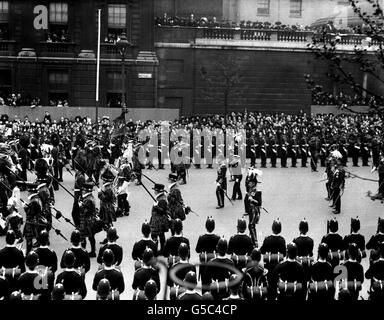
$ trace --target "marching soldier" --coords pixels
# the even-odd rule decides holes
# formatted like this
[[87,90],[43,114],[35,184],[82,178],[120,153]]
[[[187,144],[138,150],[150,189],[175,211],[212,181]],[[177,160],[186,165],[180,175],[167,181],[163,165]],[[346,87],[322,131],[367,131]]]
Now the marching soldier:
[[258,243],[257,241],[256,224],[258,224],[260,217],[260,208],[262,204],[261,193],[262,192],[257,190],[257,175],[260,175],[261,171],[256,169],[249,171],[247,178],[248,178],[248,182],[247,193],[244,200],[245,212],[249,219],[249,229],[253,245],[257,247]]
[[220,209],[224,207],[224,198],[227,188],[227,180],[226,175],[227,169],[226,165],[224,161],[223,160],[219,167],[217,172],[216,187],[216,195],[218,204],[216,208],[216,209]]
[[337,168],[336,169],[333,174],[332,181],[331,189],[332,191],[332,196],[334,207],[333,213],[335,214],[339,214],[341,209],[341,197],[344,191],[345,183],[345,172],[343,168],[343,166],[340,160],[338,160]]
[[80,206],[80,219],[79,228],[81,235],[81,244],[84,249],[86,248],[86,239],[88,238],[91,248],[89,255],[90,259],[96,257],[96,243],[95,239],[96,217],[96,209],[95,200],[93,194],[92,195],[94,185],[92,183],[86,182],[83,187],[85,193],[83,194],[82,201],[79,206]]
[[151,229],[151,235],[153,239],[158,245],[160,241],[160,253],[162,253],[164,249],[165,241],[165,234],[169,229],[169,212],[168,207],[167,198],[165,194],[164,185],[160,184],[155,184],[153,189],[155,192],[155,197],[156,201],[152,206],[150,223]]
[[231,162],[230,167],[231,167],[233,171],[232,171],[234,182],[232,196],[232,200],[242,200],[241,183],[243,176],[241,171],[240,156],[236,155],[234,155],[234,160]]

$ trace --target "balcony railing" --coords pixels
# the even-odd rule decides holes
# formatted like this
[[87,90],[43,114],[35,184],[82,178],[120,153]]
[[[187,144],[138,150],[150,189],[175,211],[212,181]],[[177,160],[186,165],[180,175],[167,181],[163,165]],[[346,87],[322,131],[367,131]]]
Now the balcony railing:
[[[307,44],[311,43],[314,36],[318,38],[322,36],[315,33],[312,31],[293,31],[241,28],[221,28],[199,27],[167,26],[156,26],[156,43],[190,43],[200,45],[215,45],[252,46],[266,46],[290,48],[307,48]],[[367,38],[365,35],[353,34],[344,34],[340,35],[334,34],[328,34],[326,40],[328,41],[338,39],[339,50],[353,50],[355,46],[365,46],[370,45],[372,49],[378,45],[378,41],[374,40],[367,43]]]
[[[121,59],[121,55],[118,49],[117,48],[116,44],[112,43],[102,43],[100,49],[101,58],[108,59]],[[125,57],[127,58],[125,59],[129,59],[133,58],[133,51],[132,47],[131,47],[127,49]]]
[[41,42],[40,45],[40,56],[51,57],[74,57],[76,53],[75,51],[76,47],[76,44],[72,42]]
[[0,55],[3,56],[13,56],[16,54],[15,41],[9,40],[0,40]]

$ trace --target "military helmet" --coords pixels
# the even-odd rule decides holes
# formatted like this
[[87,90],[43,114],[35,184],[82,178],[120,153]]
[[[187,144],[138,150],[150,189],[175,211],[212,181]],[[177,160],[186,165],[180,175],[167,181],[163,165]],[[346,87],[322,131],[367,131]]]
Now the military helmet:
[[110,249],[105,249],[103,253],[102,260],[103,261],[105,265],[109,266],[112,265],[115,259],[113,251]]
[[332,232],[337,232],[338,230],[338,221],[335,219],[331,219],[333,220],[328,221],[329,226],[329,230]]
[[74,266],[75,260],[75,256],[72,250],[69,249],[65,251],[63,255],[63,264],[66,266],[64,267],[70,268]]
[[281,233],[282,227],[282,225],[278,218],[277,220],[274,220],[272,224],[272,230],[274,234],[278,234]]
[[64,300],[65,296],[65,290],[63,284],[59,283],[57,283],[52,290],[51,294],[52,300]]
[[109,280],[105,278],[101,279],[97,287],[97,294],[100,298],[105,299],[107,299],[109,295],[111,290],[111,286]]
[[308,222],[304,219],[301,222],[300,220],[299,227],[299,231],[304,234],[306,234],[308,232],[309,228]]
[[81,236],[80,231],[76,229],[77,230],[75,230],[71,233],[71,237],[70,240],[72,244],[77,245],[81,242]]
[[195,272],[194,271],[190,271],[185,275],[184,279],[183,279],[186,284],[191,284],[196,285],[197,283],[197,276]]
[[358,217],[354,218],[351,218],[351,228],[352,232],[358,232],[360,229],[360,221]]
[[246,225],[246,221],[243,216],[240,220],[239,218],[237,222],[237,227],[240,232],[244,232],[246,229],[247,223]]
[[153,250],[149,248],[146,248],[144,251],[143,256],[143,260],[144,264],[148,265],[150,263],[154,256]]
[[39,261],[37,253],[34,251],[30,251],[27,255],[25,262],[26,266],[32,269],[33,268],[37,266]]
[[206,222],[205,226],[208,232],[212,232],[215,228],[215,221],[212,217],[208,217],[206,221]]
[[156,282],[153,280],[151,279],[147,281],[144,287],[144,291],[145,295],[146,296],[148,300],[154,300],[157,294],[157,290],[158,290]]
[[188,258],[189,254],[189,248],[187,244],[183,242],[181,243],[180,244],[178,249],[178,253],[180,257],[180,258],[184,259]]

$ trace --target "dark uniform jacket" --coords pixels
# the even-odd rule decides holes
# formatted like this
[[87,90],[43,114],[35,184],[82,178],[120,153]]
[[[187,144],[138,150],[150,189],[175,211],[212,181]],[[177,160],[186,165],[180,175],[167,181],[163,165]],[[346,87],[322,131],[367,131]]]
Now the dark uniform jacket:
[[144,290],[145,284],[146,284],[148,280],[152,279],[156,283],[158,292],[160,291],[160,280],[159,276],[158,271],[151,267],[149,267],[145,266],[135,271],[132,287],[135,291],[136,289],[143,290]]
[[213,266],[210,264],[215,263],[224,264],[232,266],[234,266],[234,264],[232,260],[228,258],[219,256],[213,259],[209,262],[207,266],[206,271],[207,278],[211,279],[210,280],[209,282],[213,281],[211,280],[216,280],[220,282],[230,278],[231,272],[226,268],[220,268],[216,266]]
[[325,261],[316,261],[310,268],[310,279],[313,281],[319,281],[317,282],[328,280],[333,280],[335,276],[333,272],[333,268],[329,262]]
[[354,281],[355,279],[360,282],[363,283],[364,279],[364,273],[363,266],[359,263],[356,261],[351,261],[349,260],[341,264],[347,268],[347,276],[348,281]]
[[357,246],[361,251],[365,250],[365,238],[363,235],[356,233],[352,233],[350,234],[345,236],[344,239],[344,247],[347,248],[348,248],[349,244],[355,243]]
[[123,250],[121,246],[116,243],[109,243],[108,241],[108,243],[101,247],[98,254],[97,261],[100,264],[102,264],[102,260],[103,254],[106,249],[110,249],[113,252],[115,260],[114,259],[114,264],[118,266],[119,265],[121,264],[123,257]]
[[384,233],[377,233],[376,235],[372,236],[368,242],[367,243],[366,247],[368,250],[375,249],[373,250],[378,250],[379,244],[382,242],[384,242]]
[[178,296],[177,299],[178,300],[182,300],[197,301],[202,300],[202,297],[198,292],[194,291],[190,291],[188,290]]
[[57,272],[58,262],[57,256],[56,254],[53,250],[48,247],[40,247],[35,250],[36,254],[37,253],[39,260],[39,265],[42,265],[47,267],[50,268],[53,273]]
[[[80,268],[84,269],[85,273],[87,273],[90,269],[90,260],[88,252],[86,250],[79,246],[80,247],[72,247],[70,250],[74,253],[75,257],[75,261],[74,268],[76,269]],[[63,270],[65,267],[64,262],[62,257],[61,261],[60,266]]]
[[14,246],[7,246],[0,250],[0,268],[15,268],[17,267],[21,270],[22,274],[25,270],[24,260],[24,256],[23,252]]
[[70,295],[73,293],[77,293],[81,295],[83,299],[86,297],[87,293],[87,289],[86,287],[84,278],[80,275],[81,274],[73,269],[67,269],[61,273],[57,276],[56,283],[60,283],[63,284],[65,291],[66,294]]
[[[52,291],[54,282],[54,277],[52,273],[48,273],[48,277],[46,280],[46,284],[42,278],[37,271],[27,271],[22,273],[17,281],[17,287],[23,294],[28,295],[32,295],[30,294],[36,295],[41,294],[40,300],[50,300],[50,292]],[[36,283],[39,283],[41,286],[41,288],[36,288]],[[44,288],[45,283],[48,287]]]
[[142,239],[135,243],[133,247],[132,254],[132,259],[135,260],[139,259],[142,260],[142,257],[144,252],[147,247],[153,250],[154,256],[157,256],[157,245],[153,240],[148,238],[149,239]]
[[125,287],[124,278],[122,272],[113,267],[104,267],[104,268],[98,271],[95,275],[93,282],[93,290],[97,291],[97,287],[100,281],[101,280],[105,278],[106,279],[110,282],[111,289],[114,290],[118,290],[120,294],[124,291]]
[[190,243],[188,239],[182,236],[178,236],[176,235],[167,239],[166,243],[165,243],[163,255],[166,257],[169,257],[170,255],[174,256],[178,256],[178,250],[181,243],[186,243],[190,249]]
[[285,240],[282,236],[278,235],[271,235],[267,237],[266,237],[260,250],[262,254],[269,253],[275,254],[280,253],[282,253],[285,257],[286,253],[286,244]]
[[219,235],[208,233],[203,235],[199,236],[196,247],[196,252],[199,253],[205,252],[208,253],[212,253],[217,250],[216,249],[217,244],[220,239]]
[[335,252],[339,250],[341,251],[344,250],[344,244],[343,239],[340,234],[334,233],[329,233],[323,237],[321,242],[327,244],[329,249],[331,252]]
[[301,257],[308,256],[313,256],[313,251],[314,243],[313,239],[308,236],[304,235],[300,235],[300,236],[294,239],[293,242],[296,244],[297,248],[297,256]]
[[251,239],[248,235],[239,233],[231,237],[228,244],[228,254],[245,255],[250,255],[253,249],[253,244]]
[[374,279],[379,280],[384,280],[384,259],[382,258],[380,258],[380,259],[372,263],[368,269],[365,274],[365,278],[367,279],[371,279],[373,283]]

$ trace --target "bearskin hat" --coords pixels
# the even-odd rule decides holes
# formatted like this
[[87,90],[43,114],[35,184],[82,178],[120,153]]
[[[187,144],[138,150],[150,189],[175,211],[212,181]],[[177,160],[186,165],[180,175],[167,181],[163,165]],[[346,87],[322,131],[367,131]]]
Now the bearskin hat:
[[30,143],[30,137],[26,135],[22,135],[19,140],[20,145],[24,148],[28,148],[28,147]]
[[60,138],[58,134],[57,133],[53,133],[51,136],[51,144],[54,146],[58,146],[60,142]]
[[40,158],[36,160],[35,165],[35,170],[38,177],[42,177],[46,176],[49,168],[48,167],[48,163],[42,158]]

